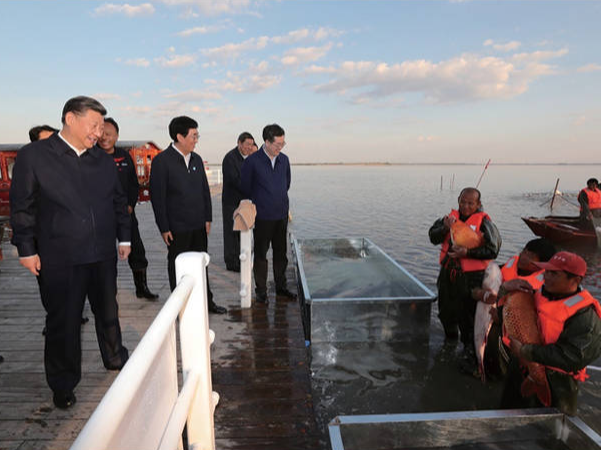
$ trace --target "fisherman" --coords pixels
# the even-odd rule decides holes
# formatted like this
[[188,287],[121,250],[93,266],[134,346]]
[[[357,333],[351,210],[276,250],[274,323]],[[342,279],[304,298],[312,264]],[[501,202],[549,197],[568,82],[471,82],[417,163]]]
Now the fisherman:
[[[538,289],[543,285],[544,277],[544,270],[536,266],[536,262],[547,262],[556,252],[555,246],[545,238],[538,238],[529,241],[518,255],[511,256],[501,268],[502,284],[497,295],[480,287],[473,289],[472,293],[475,300],[491,304],[496,304],[498,308],[503,306],[507,293],[519,290],[526,292],[532,292]],[[486,347],[484,355],[484,366],[486,373],[486,378],[500,377],[506,375],[509,358],[500,338],[502,333],[496,307],[491,312],[493,322],[486,340]]]
[[523,343],[504,335],[504,340],[509,341],[511,351],[509,367],[501,404],[501,408],[516,408],[542,406],[536,394],[524,399],[521,394],[521,386],[525,376],[519,361],[533,362],[544,365],[551,396],[550,406],[558,408],[561,412],[575,416],[577,408],[578,382],[588,378],[585,367],[601,355],[601,307],[598,301],[586,290],[580,286],[587,269],[586,262],[579,256],[573,253],[563,251],[555,254],[548,262],[533,263],[539,268],[544,270],[544,285],[534,293],[534,299],[542,341],[541,345]]
[[578,196],[578,201],[580,204],[580,219],[582,224],[589,228],[592,224],[593,218],[597,218],[601,217],[601,189],[599,189],[599,181],[595,178],[591,178],[587,180],[587,187],[581,190]]
[[138,201],[139,185],[135,165],[129,153],[124,149],[115,146],[119,137],[119,127],[116,121],[110,117],[104,117],[104,133],[97,142],[98,146],[113,158],[121,185],[127,197],[127,208],[131,223],[131,251],[128,258],[128,263],[132,272],[136,290],[135,291],[136,297],[151,300],[155,300],[160,297],[155,293],[151,292],[147,284],[147,273],[148,261],[146,257],[144,245],[139,230],[139,226],[135,211],[135,207]]
[[[477,188],[467,187],[462,190],[458,199],[458,210],[453,209],[449,214],[437,220],[429,230],[430,241],[435,245],[442,244],[439,260],[441,267],[437,282],[439,318],[445,331],[445,342],[454,343],[459,337],[458,328],[464,348],[460,367],[461,371],[472,374],[476,369],[476,361],[474,345],[474,321],[476,302],[472,296],[472,288],[481,287],[485,270],[489,262],[497,257],[502,241],[498,230],[488,215],[482,211],[481,194]],[[451,243],[451,227],[459,225],[461,221],[472,230],[481,235],[481,243],[475,247],[470,249],[458,242]]]

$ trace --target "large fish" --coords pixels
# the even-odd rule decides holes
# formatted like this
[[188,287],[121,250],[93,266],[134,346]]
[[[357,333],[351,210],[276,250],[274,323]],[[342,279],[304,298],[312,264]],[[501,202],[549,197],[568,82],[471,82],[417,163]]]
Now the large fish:
[[457,220],[450,227],[451,242],[456,245],[462,246],[471,249],[476,248],[482,245],[483,241],[482,233],[478,230],[474,230],[464,222]]
[[[492,321],[491,310],[496,308],[496,304],[489,304],[479,301],[476,306],[476,310],[474,322],[474,342],[480,375],[482,382],[485,382],[484,355],[489,333],[492,326]],[[491,261],[485,271],[482,286],[483,289],[497,295],[503,280],[500,268],[494,261]]]
[[[502,315],[503,317],[503,326],[508,336],[515,339],[524,344],[542,344],[543,342],[538,326],[538,320],[534,297],[532,294],[519,291],[515,291],[507,296]],[[528,371],[528,375],[521,385],[521,396],[526,397],[536,394],[541,403],[546,406],[550,406],[551,402],[551,396],[550,389],[546,375],[544,366],[534,362],[521,360],[522,365],[526,367]]]

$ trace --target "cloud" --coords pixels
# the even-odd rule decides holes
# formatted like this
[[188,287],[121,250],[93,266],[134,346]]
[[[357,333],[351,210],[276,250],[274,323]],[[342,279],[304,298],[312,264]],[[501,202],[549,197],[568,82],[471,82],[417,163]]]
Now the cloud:
[[417,142],[430,142],[437,141],[439,138],[436,136],[424,136],[420,135],[417,140],[419,141]]
[[139,67],[147,67],[151,64],[150,63],[146,58],[136,58],[123,60],[119,58],[115,61],[120,62],[121,62],[126,65],[134,66]]
[[343,32],[335,29],[322,27],[317,29],[304,28],[291,31],[284,35],[274,36],[263,36],[255,38],[251,38],[239,43],[230,43],[217,47],[202,49],[201,53],[209,59],[218,59],[225,60],[237,58],[243,53],[251,51],[256,51],[264,49],[268,44],[289,45],[305,41],[314,42],[318,42],[328,38],[340,36]]
[[154,6],[150,3],[144,3],[139,5],[121,4],[105,3],[94,10],[95,15],[101,16],[104,15],[108,15],[119,14],[131,17],[147,15],[152,15],[155,11]]
[[333,67],[321,67],[313,65],[300,73],[304,75],[329,75],[329,81],[312,86],[315,92],[336,94],[354,103],[365,104],[385,99],[389,101],[402,94],[411,93],[422,95],[427,102],[440,103],[489,99],[508,99],[524,93],[532,82],[542,76],[554,73],[553,67],[542,62],[548,59],[557,58],[566,54],[567,50],[564,49],[552,52],[543,52],[523,53],[505,58],[465,54],[439,62],[423,60],[410,60],[393,64],[371,61],[347,61]]
[[601,64],[591,63],[586,65],[582,66],[577,69],[577,72],[582,73],[588,73],[601,71]]
[[521,43],[518,41],[513,41],[503,44],[495,44],[493,40],[492,39],[488,39],[482,44],[485,46],[491,46],[496,50],[500,51],[507,52],[515,50],[521,46]]
[[281,63],[286,66],[295,65],[316,61],[324,57],[332,47],[331,43],[320,47],[300,47],[291,49],[285,52],[283,57],[281,59]]
[[238,44],[234,43],[229,43],[219,47],[210,48],[201,50],[201,53],[209,59],[233,59],[238,57],[242,53],[253,50],[260,50],[266,47],[269,41],[269,37],[265,36],[255,38],[251,38]]
[[235,14],[245,12],[251,4],[250,0],[161,0],[164,4],[172,6],[185,6],[189,8],[194,8],[199,11],[202,15],[211,16],[222,14]]
[[199,26],[187,29],[176,34],[182,37],[187,37],[198,34],[202,35],[212,33],[214,33],[222,30],[226,27],[223,25],[215,25],[211,26]]
[[255,93],[263,91],[279,84],[282,79],[281,75],[271,72],[269,64],[264,60],[257,64],[250,64],[246,70],[239,72],[232,72],[228,71],[225,78],[221,78],[217,80],[211,79],[205,81],[211,85],[213,89],[226,92],[247,93]]
[[164,94],[163,97],[168,98],[184,100],[188,101],[195,100],[210,100],[219,99],[222,97],[220,93],[214,91],[200,90],[189,90],[177,93]]
[[114,100],[121,100],[121,96],[119,94],[111,93],[96,93],[91,96],[94,98],[101,101]]
[[194,64],[196,59],[194,55],[185,54],[183,55],[170,55],[166,58],[167,57],[163,57],[155,58],[154,61],[160,66],[166,68],[177,68],[189,66]]
[[585,115],[581,115],[574,119],[573,124],[575,126],[580,126],[584,125],[587,121],[587,117]]

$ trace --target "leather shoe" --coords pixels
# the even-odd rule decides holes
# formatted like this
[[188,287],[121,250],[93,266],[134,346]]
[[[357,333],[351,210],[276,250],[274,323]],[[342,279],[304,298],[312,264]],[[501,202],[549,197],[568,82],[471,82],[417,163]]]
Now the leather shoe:
[[216,304],[212,301],[210,301],[208,305],[208,310],[210,313],[219,314],[225,314],[228,310],[224,307],[220,306]]
[[268,302],[267,294],[265,293],[256,293],[255,301],[258,303],[267,304]]
[[76,402],[76,398],[73,391],[55,391],[53,397],[53,402],[57,408],[62,409],[67,409],[73,406]]
[[297,298],[297,295],[293,293],[286,288],[284,288],[276,291],[276,296],[278,297],[282,297],[293,300]]

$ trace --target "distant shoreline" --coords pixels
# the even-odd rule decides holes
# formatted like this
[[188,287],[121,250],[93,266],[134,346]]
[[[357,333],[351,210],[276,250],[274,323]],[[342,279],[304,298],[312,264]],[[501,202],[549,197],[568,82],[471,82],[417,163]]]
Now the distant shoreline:
[[[291,166],[377,166],[458,166],[484,166],[485,162],[477,163],[443,162],[437,163],[420,162],[410,163],[375,162],[358,162],[354,163],[336,162],[310,163],[295,163],[291,162]],[[536,162],[530,163],[494,163],[492,161],[490,165],[499,166],[597,166],[601,165],[601,162],[587,163],[540,163]],[[208,164],[208,166],[219,166],[222,164]]]

